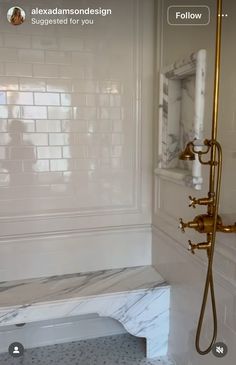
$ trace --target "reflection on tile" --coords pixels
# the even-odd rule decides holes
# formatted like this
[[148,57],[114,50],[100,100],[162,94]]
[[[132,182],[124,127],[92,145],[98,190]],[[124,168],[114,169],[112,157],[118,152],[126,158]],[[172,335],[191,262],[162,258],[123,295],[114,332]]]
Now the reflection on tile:
[[0,361],[1,365],[13,365],[17,364],[21,365],[44,365],[48,364],[53,365],[174,365],[174,362],[169,358],[163,357],[152,360],[145,358],[145,343],[144,339],[139,338],[126,334],[122,335],[119,335],[86,340],[37,348],[31,349],[26,349],[23,357],[13,359],[10,355],[5,353],[0,355]]
[[11,92],[7,92],[7,103],[10,104],[15,104],[28,105],[32,105],[33,103],[33,93],[31,92],[15,92],[9,91]]
[[0,77],[0,89],[3,90],[18,90],[18,79],[13,77]]
[[6,104],[6,93],[4,92],[0,92],[0,104],[2,105]]

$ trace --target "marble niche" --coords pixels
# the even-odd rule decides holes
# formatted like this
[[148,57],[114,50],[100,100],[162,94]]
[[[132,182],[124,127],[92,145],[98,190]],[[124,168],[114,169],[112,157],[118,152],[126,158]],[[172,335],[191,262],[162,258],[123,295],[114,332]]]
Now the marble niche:
[[206,51],[202,49],[179,61],[178,61],[163,69],[160,74],[160,98],[159,102],[158,155],[157,167],[155,173],[164,179],[166,179],[195,188],[196,190],[200,190],[203,182],[201,166],[197,160],[192,162],[184,161],[180,161],[178,157],[180,152],[189,141],[195,139],[202,141],[204,114],[205,86]]

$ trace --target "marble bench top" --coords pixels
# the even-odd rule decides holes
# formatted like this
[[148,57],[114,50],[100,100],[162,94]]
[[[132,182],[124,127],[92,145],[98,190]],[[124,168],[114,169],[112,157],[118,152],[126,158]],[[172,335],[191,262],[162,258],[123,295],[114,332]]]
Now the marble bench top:
[[132,292],[142,292],[149,291],[158,287],[169,286],[153,266],[139,266],[135,267],[117,269],[103,270],[92,272],[78,273],[38,278],[23,280],[0,282],[0,309],[34,304],[35,303],[53,302],[63,300],[63,301],[75,298],[79,298],[94,297],[103,295]]

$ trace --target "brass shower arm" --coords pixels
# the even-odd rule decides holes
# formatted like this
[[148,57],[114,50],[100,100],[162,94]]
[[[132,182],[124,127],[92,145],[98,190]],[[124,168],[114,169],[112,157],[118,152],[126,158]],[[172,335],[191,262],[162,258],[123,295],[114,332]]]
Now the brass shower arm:
[[228,225],[224,226],[224,225],[217,226],[217,231],[225,233],[236,233],[236,221],[234,225]]

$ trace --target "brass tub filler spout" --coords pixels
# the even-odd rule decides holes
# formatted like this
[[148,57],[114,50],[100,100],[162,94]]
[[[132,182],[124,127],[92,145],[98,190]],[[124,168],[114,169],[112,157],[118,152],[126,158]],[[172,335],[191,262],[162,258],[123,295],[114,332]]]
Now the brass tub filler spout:
[[[216,232],[236,233],[236,224],[227,226],[223,225],[222,220],[218,213],[221,184],[222,164],[222,151],[221,146],[217,139],[218,114],[219,94],[220,63],[221,45],[222,6],[222,0],[217,0],[216,42],[215,53],[215,64],[214,87],[212,126],[212,134],[211,139],[205,139],[201,151],[197,145],[196,140],[190,141],[186,146],[185,150],[180,154],[179,158],[183,160],[194,160],[197,158],[202,165],[208,165],[210,170],[209,183],[209,189],[208,196],[203,198],[198,199],[190,196],[189,206],[195,208],[197,205],[206,206],[207,210],[207,214],[201,214],[195,217],[192,222],[184,223],[181,218],[179,228],[184,232],[186,228],[192,228],[199,232],[206,235],[205,241],[200,243],[192,243],[189,239],[189,250],[194,254],[196,250],[206,250],[208,261],[208,265],[202,303],[197,329],[195,343],[196,349],[199,354],[204,355],[210,352],[216,340],[217,334],[217,316],[214,289],[213,272],[212,268],[214,251],[216,236]],[[208,347],[203,350],[200,347],[200,341],[202,325],[205,313],[209,289],[210,289],[212,309],[213,319],[213,332],[212,339]],[[208,153],[210,158],[206,160]]]

